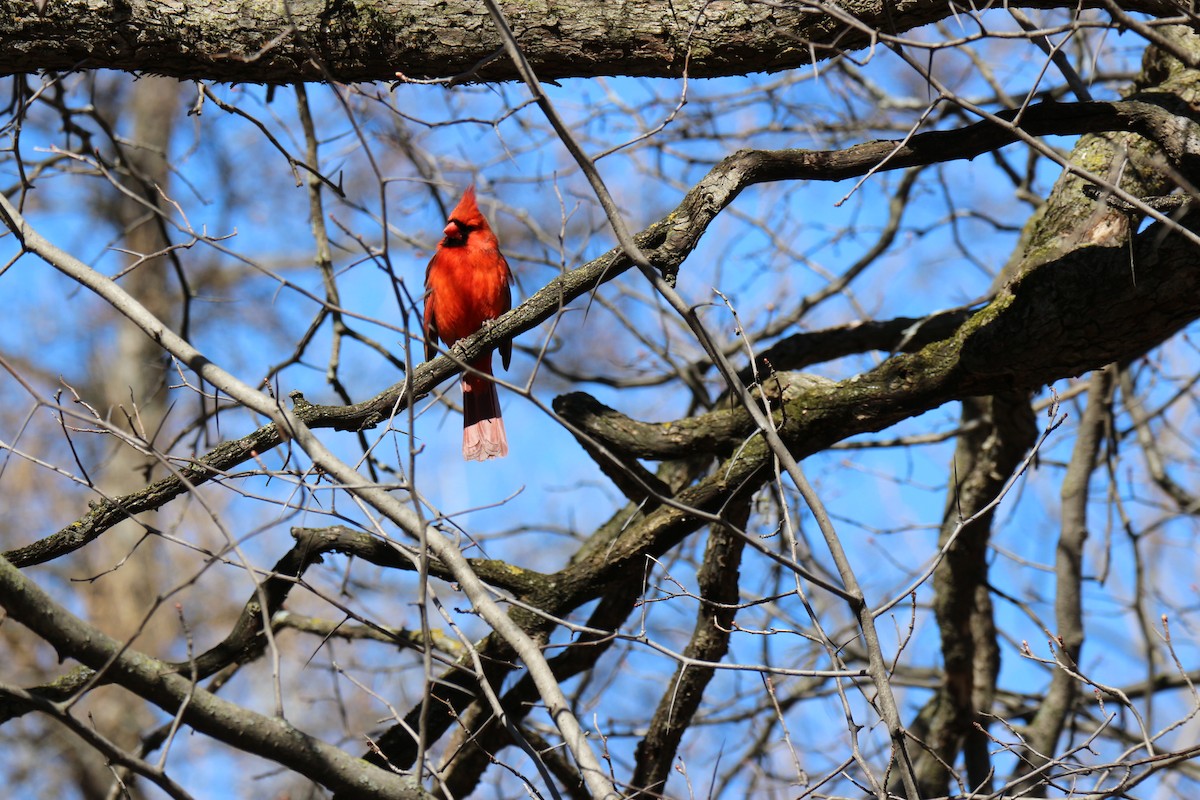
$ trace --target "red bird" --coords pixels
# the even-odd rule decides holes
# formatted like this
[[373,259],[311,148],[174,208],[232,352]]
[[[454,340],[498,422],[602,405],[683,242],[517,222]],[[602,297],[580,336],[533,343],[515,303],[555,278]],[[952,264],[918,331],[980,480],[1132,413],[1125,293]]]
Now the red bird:
[[[511,308],[510,271],[493,232],[478,207],[472,184],[449,216],[442,240],[428,266],[425,281],[426,296],[423,321],[426,360],[434,357],[439,338],[449,346],[479,330],[487,321],[497,318]],[[462,380],[464,414],[463,459],[482,461],[507,455],[508,445],[495,385],[491,380],[493,354],[489,351],[471,363]],[[503,366],[507,370],[511,358],[512,342],[506,341],[499,345]]]

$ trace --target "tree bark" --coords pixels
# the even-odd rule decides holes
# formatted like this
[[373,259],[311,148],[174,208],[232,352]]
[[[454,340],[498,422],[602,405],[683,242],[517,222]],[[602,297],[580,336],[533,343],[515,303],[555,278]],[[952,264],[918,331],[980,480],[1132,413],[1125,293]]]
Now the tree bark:
[[[454,79],[467,82],[518,80],[483,3],[464,0],[433,4],[417,0],[293,0],[283,3],[224,0],[127,0],[115,3],[98,0],[0,0],[0,73],[107,68],[200,80],[276,83],[329,80],[344,82],[395,80],[397,71],[412,79]],[[607,3],[536,0],[501,5],[530,63],[543,80],[616,75],[714,77],[791,69],[876,44],[878,30],[896,34],[953,16],[955,7],[939,0],[854,0],[822,8],[729,0],[720,2],[655,0]],[[1122,8],[1158,17],[1180,13],[1174,4],[1144,0],[1122,4]],[[1077,3],[1028,2],[1021,6],[1077,8]]]

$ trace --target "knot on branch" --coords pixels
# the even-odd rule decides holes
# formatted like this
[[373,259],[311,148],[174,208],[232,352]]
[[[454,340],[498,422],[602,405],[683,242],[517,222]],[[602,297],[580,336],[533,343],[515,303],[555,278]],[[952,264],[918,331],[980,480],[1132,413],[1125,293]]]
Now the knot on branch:
[[[814,391],[826,392],[836,386],[836,382],[828,378],[814,374],[788,371],[782,372],[772,370],[769,375],[762,378],[757,387],[760,396],[767,400],[772,408],[795,401]],[[766,361],[766,366],[770,369],[770,363]]]
[[614,456],[631,459],[643,458],[666,460],[708,453],[714,454],[729,449],[729,438],[736,415],[732,410],[713,412],[670,422],[645,422],[633,419],[602,404],[586,393],[576,392],[559,396],[553,403],[554,410],[570,425],[576,438],[589,450],[604,449]]

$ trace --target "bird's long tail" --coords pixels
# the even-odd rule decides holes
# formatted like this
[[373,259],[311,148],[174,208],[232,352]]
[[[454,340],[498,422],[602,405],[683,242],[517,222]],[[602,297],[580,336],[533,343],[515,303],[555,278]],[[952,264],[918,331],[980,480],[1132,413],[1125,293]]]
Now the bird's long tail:
[[467,460],[483,461],[506,456],[509,450],[495,384],[481,375],[469,374],[463,377],[464,430],[463,435],[463,457]]

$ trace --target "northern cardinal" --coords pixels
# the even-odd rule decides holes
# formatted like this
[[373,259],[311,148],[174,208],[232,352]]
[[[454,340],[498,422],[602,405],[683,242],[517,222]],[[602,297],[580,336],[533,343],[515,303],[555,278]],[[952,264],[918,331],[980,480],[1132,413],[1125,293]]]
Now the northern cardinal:
[[[511,308],[510,270],[499,248],[497,239],[476,203],[475,190],[472,184],[449,216],[442,240],[428,266],[425,281],[426,295],[423,322],[426,360],[434,356],[439,338],[449,346],[479,330],[485,322],[496,318]],[[462,380],[464,414],[463,459],[482,461],[507,455],[508,446],[495,384],[489,379],[492,374],[492,355],[490,351],[471,363]],[[503,365],[507,370],[511,357],[511,340],[498,345]]]

